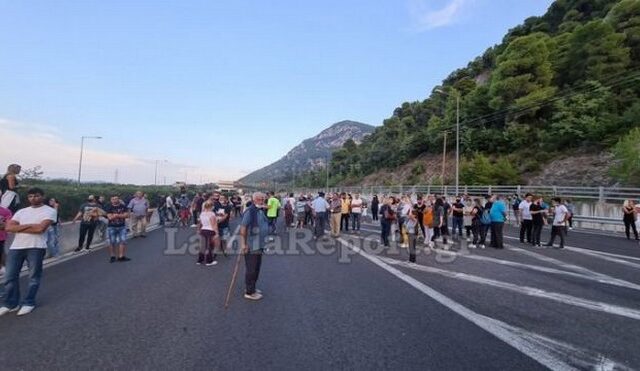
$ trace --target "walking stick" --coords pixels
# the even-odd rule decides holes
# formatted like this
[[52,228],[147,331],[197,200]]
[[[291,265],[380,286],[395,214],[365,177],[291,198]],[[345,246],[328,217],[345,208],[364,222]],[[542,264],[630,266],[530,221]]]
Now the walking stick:
[[235,285],[235,283],[239,267],[240,261],[242,256],[242,252],[239,252],[236,261],[230,284],[228,290],[224,306],[225,310],[228,308],[230,298],[232,290]]

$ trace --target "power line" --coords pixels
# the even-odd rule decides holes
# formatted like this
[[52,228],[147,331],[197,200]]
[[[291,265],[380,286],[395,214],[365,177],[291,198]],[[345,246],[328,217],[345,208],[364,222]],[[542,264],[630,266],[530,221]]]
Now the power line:
[[[555,94],[550,97],[523,107],[513,106],[489,114],[464,121],[459,124],[462,126],[469,126],[470,124],[479,122],[482,124],[495,121],[495,120],[500,119],[507,115],[521,113],[550,104],[563,99],[570,98],[577,95],[594,92],[603,88],[608,88],[625,85],[632,82],[636,82],[640,77],[640,71],[634,75],[629,76],[606,83],[599,83],[602,85],[586,89],[578,90],[576,88],[570,89],[571,91],[564,91],[560,94]],[[454,123],[440,128],[443,130],[453,129],[455,127]]]

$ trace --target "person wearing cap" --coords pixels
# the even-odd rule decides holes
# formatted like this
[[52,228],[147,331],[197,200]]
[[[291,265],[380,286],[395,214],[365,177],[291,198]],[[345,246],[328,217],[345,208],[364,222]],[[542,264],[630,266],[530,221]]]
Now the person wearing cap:
[[79,235],[78,246],[74,251],[79,253],[82,249],[86,238],[86,250],[90,250],[90,248],[98,221],[100,216],[104,215],[104,211],[100,207],[96,200],[95,196],[91,195],[87,199],[87,201],[81,205],[77,214],[73,220],[74,223],[81,219]]

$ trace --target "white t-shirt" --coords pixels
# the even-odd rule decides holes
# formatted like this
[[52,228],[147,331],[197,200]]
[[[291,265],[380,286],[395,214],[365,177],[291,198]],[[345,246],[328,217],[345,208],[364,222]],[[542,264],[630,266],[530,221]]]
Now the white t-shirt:
[[[39,224],[46,220],[50,220],[54,223],[57,218],[57,214],[56,210],[48,206],[44,205],[39,207],[29,207],[19,210],[12,218],[12,220],[17,221],[20,225],[33,224]],[[40,234],[17,233],[11,246],[10,249],[14,250],[21,249],[36,248],[47,249],[47,235],[46,231]]]
[[351,212],[354,213],[358,214],[362,213],[362,206],[363,202],[362,199],[353,199],[351,203]]
[[[211,218],[216,218],[216,214],[214,212],[210,211],[204,211],[202,212],[201,212],[199,217],[202,225],[202,230],[207,230],[212,231],[214,230],[213,226],[211,222]],[[223,210],[222,208],[223,212],[224,214],[224,208]]]
[[565,224],[565,217],[568,213],[568,210],[565,205],[560,204],[560,205],[555,206],[555,211],[553,225],[556,226],[564,226]]
[[519,205],[519,209],[521,213],[523,220],[532,220],[532,215],[530,211],[530,207],[532,203],[526,200],[523,200]]
[[171,196],[168,196],[165,201],[167,209],[168,208],[174,208],[174,204],[172,199]]

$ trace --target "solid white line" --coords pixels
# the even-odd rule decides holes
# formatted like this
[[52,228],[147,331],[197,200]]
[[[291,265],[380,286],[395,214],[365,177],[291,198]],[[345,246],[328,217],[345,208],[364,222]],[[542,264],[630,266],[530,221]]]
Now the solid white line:
[[341,243],[359,254],[374,264],[387,271],[449,309],[541,364],[553,370],[573,370],[582,369],[596,365],[606,365],[616,367],[621,367],[617,363],[605,358],[604,356],[580,349],[566,343],[560,342],[507,324],[501,321],[482,315],[471,310],[419,281],[384,262],[378,258],[371,255],[352,245],[340,237]]
[[563,275],[578,278],[595,281],[601,283],[632,289],[640,291],[640,285],[608,276],[604,275],[582,274],[540,266],[527,264],[489,257],[481,255],[459,254],[457,252],[438,250],[437,251],[443,254],[452,254],[461,257],[474,260],[491,262],[502,265],[527,269],[547,273]]
[[[582,254],[586,255],[611,262],[612,262],[632,267],[633,268],[640,269],[640,264],[631,262],[600,253],[594,251],[590,251],[586,249],[574,248],[566,246],[565,245],[565,249],[569,249],[569,251],[573,251]],[[629,257],[624,257],[627,258]]]
[[570,251],[581,252],[586,251],[591,253],[595,253],[601,255],[613,257],[617,258],[633,260],[640,261],[640,257],[630,256],[612,253],[589,249],[569,246],[565,246],[565,249]]
[[[605,256],[619,258],[636,260],[640,260],[640,258],[636,257],[610,253],[601,251],[588,249],[565,245],[565,250],[580,253],[609,261],[618,263],[636,268],[640,268],[640,264],[629,262],[623,260],[617,259],[605,258]],[[508,236],[504,236],[506,239],[519,240],[519,238]]]
[[[506,244],[509,250],[518,252],[527,255],[536,259],[550,263],[571,271],[579,272],[586,276],[590,276],[599,282],[606,283],[618,286],[631,288],[637,290],[640,286],[636,284],[600,273],[591,270],[577,265],[566,263],[557,259],[511,245]],[[638,264],[611,257],[605,256],[605,254],[609,255],[609,253],[601,252],[587,249],[565,246],[565,250],[579,253],[600,259],[629,266],[635,268],[640,268],[640,264]],[[508,236],[503,236],[507,239],[519,240],[519,238]],[[367,229],[362,229],[369,232],[374,232],[373,230]],[[635,257],[623,257],[633,259]]]
[[562,261],[536,252],[523,249],[509,244],[505,244],[509,251],[514,251],[534,258],[543,261],[559,266],[568,270],[576,271],[584,274],[591,275],[595,277],[601,277],[606,278],[608,276],[595,272],[584,267],[568,263]]
[[640,310],[617,306],[606,303],[588,300],[569,295],[546,291],[541,289],[489,279],[478,276],[415,264],[384,257],[377,257],[381,260],[389,264],[424,272],[437,274],[447,277],[495,287],[522,294],[535,297],[551,300],[565,304],[610,314],[618,315],[632,319],[640,320]]

